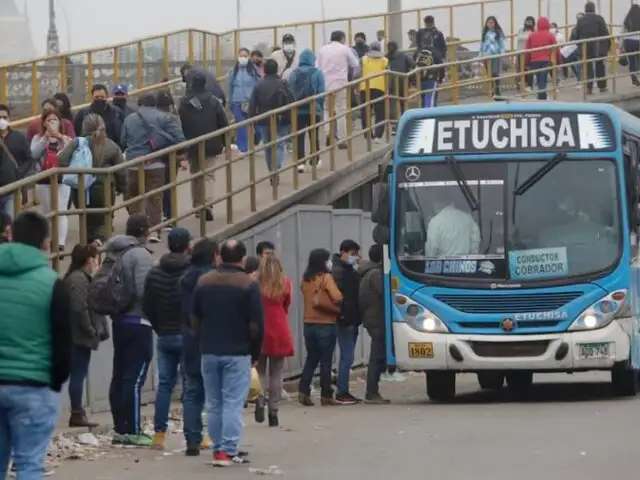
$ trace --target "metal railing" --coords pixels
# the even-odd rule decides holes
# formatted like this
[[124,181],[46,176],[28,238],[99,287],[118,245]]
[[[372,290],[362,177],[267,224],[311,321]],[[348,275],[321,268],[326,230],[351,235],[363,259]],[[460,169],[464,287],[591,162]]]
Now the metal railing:
[[[493,15],[498,17],[509,40],[509,51],[517,48],[515,36],[527,14],[538,17],[551,7],[550,0],[486,0],[473,2],[365,15],[351,18],[338,18],[262,27],[245,28],[218,34],[195,29],[183,30],[137,39],[130,42],[103,46],[87,50],[67,52],[52,56],[0,66],[0,103],[26,102],[32,115],[39,113],[41,102],[58,91],[69,93],[73,104],[83,104],[90,101],[90,88],[97,83],[107,84],[126,83],[136,92],[157,90],[163,78],[173,79],[177,74],[180,66],[185,60],[216,71],[217,77],[223,77],[230,69],[240,46],[268,48],[279,43],[282,34],[289,33],[294,35],[299,48],[310,48],[315,51],[328,39],[331,30],[344,30],[350,41],[356,32],[363,31],[372,37],[377,30],[384,30],[389,38],[402,44],[407,42],[406,30],[421,28],[425,14],[433,15],[439,28],[447,37],[460,39],[450,45],[449,60],[456,61],[459,47],[478,45],[478,38],[486,16]],[[569,0],[553,4],[555,9],[562,9],[554,20],[564,25],[564,35],[568,38],[572,21],[578,11],[570,6]],[[614,19],[622,19],[626,12],[627,4],[621,11],[614,0],[605,1],[601,6],[613,32],[615,28]],[[477,28],[469,28],[469,18],[478,19]]]
[[[169,190],[172,199],[170,218],[152,227],[156,231],[194,216],[200,216],[197,235],[204,236],[208,233],[205,209],[224,204],[226,225],[236,222],[234,204],[240,195],[248,195],[248,213],[258,212],[268,200],[277,201],[282,195],[280,179],[291,176],[290,190],[295,191],[304,186],[297,166],[311,163],[311,183],[377,148],[371,134],[377,126],[384,127],[384,143],[391,143],[392,124],[402,109],[420,106],[420,97],[425,93],[420,88],[422,68],[406,74],[385,71],[354,81],[342,89],[325,93],[255,117],[213,133],[113,167],[86,169],[56,168],[29,177],[0,189],[0,196],[13,195],[15,213],[22,210],[22,191],[47,178],[51,183],[50,195],[52,238],[57,238],[61,216],[77,218],[80,243],[88,241],[87,218],[92,215],[101,217],[106,238],[113,233],[113,215],[124,209],[143,208],[144,201]],[[458,73],[467,63],[479,61],[472,59],[445,63],[436,67],[448,70],[450,81],[436,87],[441,102],[448,101],[455,104],[478,100],[478,96],[464,97],[467,90],[486,92],[486,97],[480,97],[481,102],[493,96],[490,66],[495,58],[515,65],[514,53],[483,58],[488,67],[486,76],[458,82]],[[533,94],[526,91],[525,75],[547,71],[551,79],[547,91],[551,98],[557,98],[561,90],[574,91],[572,101],[586,99],[586,89],[576,98],[576,86],[584,85],[584,79],[557,84],[559,70],[565,66],[580,65],[585,73],[588,66],[585,43],[568,42],[554,47],[554,51],[566,45],[577,45],[582,52],[581,59],[571,64],[556,65],[554,54],[550,68],[524,72],[515,68],[500,75],[503,86],[511,85],[514,98]],[[216,197],[198,202],[194,208],[182,209],[178,206],[178,188],[182,185],[204,181],[204,177],[224,172],[217,176]],[[228,148],[212,163],[205,154],[205,141],[224,136],[224,145],[231,146],[235,133],[241,127],[248,128],[249,148],[245,154]],[[79,174],[78,205],[73,209],[58,208],[58,181],[65,172]],[[615,46],[602,60],[608,65],[606,76],[613,94],[621,88],[621,78],[628,77],[629,71],[618,67],[618,63],[639,53],[620,53]],[[268,148],[276,162],[278,144],[288,139],[293,140],[293,160],[280,168],[275,167],[263,174],[259,173],[258,160]],[[168,156],[169,181],[160,187],[146,192],[144,165]],[[129,171],[136,171],[137,191],[145,193],[116,202],[113,197],[117,176]],[[339,96],[347,96],[347,109],[322,118],[311,117],[310,127],[299,128],[299,110],[304,107],[315,113],[318,102],[324,101],[324,109],[334,113]],[[256,125],[268,125],[271,139],[275,139],[278,119],[289,114],[291,127],[287,135],[260,145],[253,144]],[[104,208],[92,208],[86,201],[86,175],[96,175],[104,185]],[[179,158],[189,147],[197,149],[197,173],[177,176]],[[298,154],[297,135],[310,135],[312,146],[320,144],[318,151],[312,148],[303,156]],[[319,131],[334,132],[338,121],[345,117],[347,134],[338,144],[334,135],[320,135]],[[384,104],[385,118],[373,124],[371,113],[379,102]],[[235,180],[242,162],[248,163],[248,179],[239,183]],[[355,87],[363,93],[363,104],[351,106],[351,92]],[[371,84],[383,76],[384,95],[372,94]],[[629,33],[603,37],[616,46]],[[364,115],[364,128],[356,128],[351,120],[358,115]],[[318,157],[328,164],[328,171],[321,172],[314,161]],[[63,252],[55,252],[52,256],[54,267],[59,267]],[[269,199],[265,198],[265,187],[270,191]],[[319,135],[327,141],[318,143]],[[549,47],[529,51],[545,50]]]

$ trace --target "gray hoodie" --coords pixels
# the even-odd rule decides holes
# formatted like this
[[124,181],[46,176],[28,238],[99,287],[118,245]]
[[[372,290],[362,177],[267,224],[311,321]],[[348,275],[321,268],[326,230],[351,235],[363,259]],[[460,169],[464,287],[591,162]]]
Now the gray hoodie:
[[383,279],[382,264],[378,264],[365,260],[360,262],[358,272],[362,277],[359,287],[359,304],[362,322],[363,325],[367,330],[371,337],[382,338],[385,332],[384,286]]
[[131,286],[135,291],[136,299],[129,311],[123,313],[123,317],[127,316],[132,317],[143,317],[142,303],[143,299],[145,282],[147,275],[153,266],[153,258],[150,251],[135,237],[124,235],[116,235],[108,240],[105,245],[105,250],[107,254],[117,254],[123,250],[130,248],[122,257],[123,267],[123,276],[125,284]]

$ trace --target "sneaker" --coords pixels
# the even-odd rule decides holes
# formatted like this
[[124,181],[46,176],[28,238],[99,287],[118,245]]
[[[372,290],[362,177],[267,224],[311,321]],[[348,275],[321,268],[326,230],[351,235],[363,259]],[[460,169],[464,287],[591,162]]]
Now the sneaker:
[[277,427],[279,426],[279,422],[278,413],[277,411],[270,411],[268,414],[268,423],[269,427]]
[[152,442],[151,448],[155,450],[164,450],[165,434],[165,432],[156,432],[153,437]]
[[230,456],[224,452],[215,452],[213,455],[213,465],[219,467],[229,467],[233,465],[243,465],[250,464],[250,461],[246,457],[239,454],[234,456]]
[[306,173],[307,169],[306,164],[299,164],[297,168],[298,173]]
[[321,397],[321,405],[324,406],[333,406],[342,405],[336,401],[337,400],[332,397]]
[[338,394],[336,395],[335,400],[338,404],[343,405],[353,405],[359,403],[361,400],[358,399],[349,393],[343,394]]
[[406,381],[406,376],[401,373],[397,372],[393,372],[395,373],[389,375],[390,379],[390,381],[401,382]]
[[143,447],[151,447],[153,444],[153,440],[151,436],[143,434],[137,435],[125,435],[124,442],[125,445]]
[[306,406],[314,406],[314,403],[311,398],[310,395],[299,393],[298,396],[298,401],[301,405]]
[[365,404],[384,405],[391,403],[388,399],[384,399],[379,393],[377,394],[369,395],[365,395],[364,402]]
[[161,242],[160,236],[156,233],[153,233],[149,235],[148,240],[150,243],[157,244]]
[[201,447],[201,443],[193,442],[187,442],[185,453],[186,456],[198,456],[200,455]]
[[115,433],[112,436],[112,442],[111,440],[112,445],[124,445],[126,444],[125,439],[126,435]]
[[380,375],[380,381],[393,381],[393,376],[387,372],[385,372]]
[[254,418],[257,423],[264,423],[265,419],[265,403],[266,403],[264,395],[259,395],[256,402],[254,413]]
[[316,169],[321,169],[322,165],[322,160],[318,160],[316,163]]

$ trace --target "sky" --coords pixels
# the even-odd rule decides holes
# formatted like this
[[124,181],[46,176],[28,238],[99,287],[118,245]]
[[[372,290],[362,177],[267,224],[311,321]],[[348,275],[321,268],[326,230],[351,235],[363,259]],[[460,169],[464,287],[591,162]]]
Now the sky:
[[[191,27],[220,33],[235,28],[238,23],[238,0],[130,0],[57,0],[57,24],[63,51],[84,49],[100,45],[124,42],[131,39]],[[354,16],[383,12],[387,7],[387,0],[256,0],[240,0],[240,26],[251,27]],[[402,0],[402,9],[424,8],[423,17],[428,11],[433,14],[440,29],[446,34],[468,39],[479,36],[482,22],[481,16],[496,15],[507,33],[512,32],[509,17],[509,1],[490,0],[482,11],[479,6],[457,7],[454,12],[454,24],[450,25],[448,9],[433,9],[436,5],[465,4],[470,0]],[[35,46],[44,53],[48,23],[47,0],[13,0],[20,10],[27,4]],[[564,24],[565,15],[564,0],[514,0],[516,27],[520,25],[526,15],[537,15],[539,3],[543,14],[551,12],[551,19]],[[631,0],[600,0],[603,15],[609,21],[610,1],[614,6],[614,23],[621,23]],[[363,31],[372,37],[383,24],[383,20],[354,21],[352,31]],[[567,16],[572,24],[576,13],[582,10],[585,0],[567,0],[569,5]],[[417,14],[403,15],[403,30],[416,27]],[[320,37],[329,35],[332,29],[347,29],[344,22],[326,26],[325,31],[316,32]],[[268,39],[271,35],[264,33],[247,36],[245,42]],[[477,34],[472,33],[476,24]]]

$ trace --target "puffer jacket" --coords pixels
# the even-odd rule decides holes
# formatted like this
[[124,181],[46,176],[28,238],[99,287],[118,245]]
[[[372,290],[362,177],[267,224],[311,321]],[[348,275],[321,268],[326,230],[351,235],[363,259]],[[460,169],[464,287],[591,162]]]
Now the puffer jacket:
[[353,267],[341,260],[339,255],[335,254],[332,260],[333,266],[332,275],[343,297],[340,314],[338,318],[338,324],[349,326],[358,326],[361,322],[358,297],[359,291],[360,276]]
[[168,253],[161,257],[159,264],[152,268],[146,278],[144,290],[143,310],[146,317],[150,322],[155,332],[160,336],[182,334],[182,311],[180,285],[180,280],[189,266],[189,256],[184,253]]
[[361,277],[361,281],[359,287],[359,295],[358,299],[362,323],[372,338],[384,336],[385,327],[384,302],[384,287],[383,280],[382,265],[367,261],[362,261],[358,270]]
[[100,342],[106,340],[109,336],[109,331],[107,322],[105,317],[90,310],[88,303],[88,292],[91,282],[91,277],[83,268],[69,273],[64,279],[65,284],[69,287],[70,295],[71,329],[74,344],[87,347],[97,351]]

